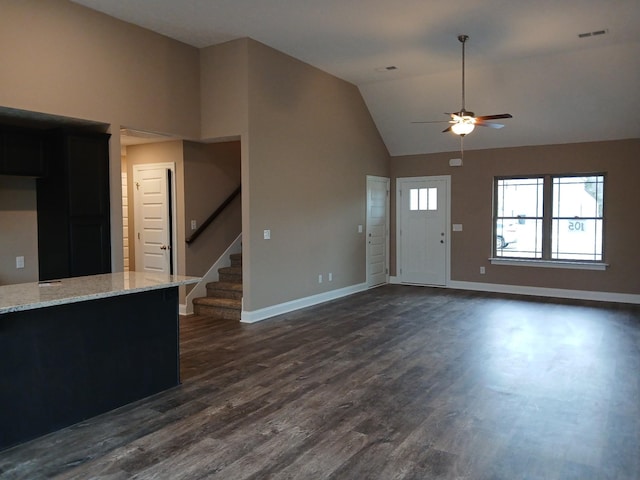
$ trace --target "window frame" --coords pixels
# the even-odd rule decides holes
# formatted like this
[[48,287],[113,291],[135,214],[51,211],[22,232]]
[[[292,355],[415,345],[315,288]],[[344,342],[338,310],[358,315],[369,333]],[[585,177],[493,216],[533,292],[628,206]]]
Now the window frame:
[[[489,260],[493,264],[516,265],[526,265],[552,267],[603,270],[609,265],[605,263],[606,255],[605,241],[607,202],[607,172],[573,173],[495,176],[493,183],[493,191],[491,256]],[[596,218],[602,221],[601,244],[601,260],[552,258],[553,221],[564,217],[554,217],[553,193],[555,178],[593,177],[602,176],[602,216]],[[542,220],[541,235],[542,233],[541,252],[541,257],[505,256],[498,256],[497,233],[498,220],[509,219],[518,220],[519,217],[510,217],[498,216],[499,181],[504,180],[535,180],[541,178],[543,182],[542,205],[542,217],[530,217]],[[592,219],[597,217],[579,217],[587,219]]]

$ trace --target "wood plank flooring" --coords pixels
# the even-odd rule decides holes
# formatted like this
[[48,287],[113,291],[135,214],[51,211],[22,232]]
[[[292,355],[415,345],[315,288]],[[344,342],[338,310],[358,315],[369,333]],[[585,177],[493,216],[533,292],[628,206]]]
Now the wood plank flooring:
[[197,316],[181,320],[182,386],[0,453],[0,478],[5,479],[306,479],[581,479],[640,479],[640,307],[581,305],[417,287],[390,285],[252,325]]

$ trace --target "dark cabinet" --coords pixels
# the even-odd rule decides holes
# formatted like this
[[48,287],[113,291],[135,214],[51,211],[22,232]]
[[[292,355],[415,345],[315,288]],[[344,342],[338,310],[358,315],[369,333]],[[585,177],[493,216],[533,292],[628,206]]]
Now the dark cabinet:
[[95,134],[57,133],[51,135],[46,143],[48,174],[46,178],[39,178],[37,183],[39,280],[47,280],[111,272],[110,239],[109,171],[108,134]]
[[46,166],[44,150],[44,135],[40,132],[36,130],[20,129],[8,129],[0,131],[0,174],[7,175],[17,175],[39,177],[46,175]]

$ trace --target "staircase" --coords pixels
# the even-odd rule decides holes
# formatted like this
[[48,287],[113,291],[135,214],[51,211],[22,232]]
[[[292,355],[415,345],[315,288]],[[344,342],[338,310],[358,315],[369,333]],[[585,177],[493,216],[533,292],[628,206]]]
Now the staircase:
[[242,283],[242,253],[230,255],[231,262],[231,266],[218,269],[219,277],[219,281],[206,284],[207,292],[207,296],[193,299],[194,312],[196,315],[211,316],[220,319],[225,319],[240,320],[241,316],[243,288]]

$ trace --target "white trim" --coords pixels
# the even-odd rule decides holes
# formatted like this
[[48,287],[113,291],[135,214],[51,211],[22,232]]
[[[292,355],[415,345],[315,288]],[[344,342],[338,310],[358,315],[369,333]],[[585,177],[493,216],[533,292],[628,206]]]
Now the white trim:
[[[178,230],[177,225],[178,220],[177,213],[177,189],[176,166],[175,162],[161,162],[163,163],[145,164],[134,164],[132,170],[133,182],[135,182],[140,173],[145,170],[164,169],[171,171],[171,181],[168,187],[171,191],[168,194],[172,200],[170,205],[172,221],[171,224],[172,227],[170,232],[172,245],[170,261],[173,268],[174,275],[178,270],[178,243],[177,234]],[[137,237],[136,221],[140,227],[142,214],[139,211],[140,207],[139,204],[140,198],[136,194],[137,189],[133,189],[133,199],[127,200],[133,202],[134,206],[134,214],[133,218],[134,234],[133,242],[129,238],[129,254],[133,246],[136,263],[138,263],[138,252],[135,248],[139,245],[136,241]],[[136,270],[136,265],[130,265],[130,269]]]
[[241,318],[241,323],[253,323],[279,315],[291,312],[300,309],[326,302],[364,291],[368,289],[367,282],[342,288],[287,302],[257,310],[251,311],[242,311]]
[[242,249],[242,235],[241,233],[217,260],[201,278],[201,279],[186,297],[185,314],[190,314],[194,312],[193,303],[193,299],[206,296],[206,284],[212,282],[219,281],[219,276],[218,269],[221,268],[230,266],[230,254],[241,253]]
[[[366,178],[366,212],[365,232],[366,250],[366,280],[369,287],[373,286],[382,285],[389,282],[390,249],[390,178],[386,177],[367,175]],[[385,209],[385,217],[386,222],[385,227],[385,267],[386,272],[385,277],[385,283],[372,285],[369,283],[371,274],[370,269],[370,264],[369,233],[370,181],[374,181],[384,183],[387,191]]]
[[451,281],[449,287],[455,289],[470,290],[488,292],[535,296],[570,299],[587,300],[621,303],[640,304],[640,295],[610,292],[587,291],[583,290],[556,289],[552,288],[497,284],[476,282],[455,281]]
[[493,257],[488,259],[492,265],[498,265],[522,266],[531,267],[557,268],[568,269],[574,269],[605,271],[608,268],[609,264],[598,262],[586,262],[557,260],[545,260],[533,259],[497,258]]
[[179,312],[178,312],[180,316],[185,316],[190,314],[187,311],[187,305],[185,304],[179,304]]

